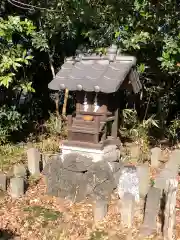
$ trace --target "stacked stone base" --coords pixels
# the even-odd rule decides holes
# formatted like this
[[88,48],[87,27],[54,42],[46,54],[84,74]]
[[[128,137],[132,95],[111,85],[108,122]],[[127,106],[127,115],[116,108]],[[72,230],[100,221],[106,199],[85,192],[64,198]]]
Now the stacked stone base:
[[117,156],[116,148],[111,149],[111,153],[114,149],[114,157],[112,154],[112,158],[107,158],[110,151],[106,151],[99,153],[90,151],[86,152],[84,148],[82,152],[76,153],[77,149],[75,150],[69,149],[68,151],[64,151],[59,159],[55,159],[49,162],[45,167],[43,172],[46,177],[48,194],[51,195],[67,199],[71,199],[73,202],[77,202],[85,200],[87,196],[88,197],[94,200],[104,200],[108,199],[113,191],[117,185],[115,175],[116,177],[118,172],[119,174],[123,164],[119,160]]

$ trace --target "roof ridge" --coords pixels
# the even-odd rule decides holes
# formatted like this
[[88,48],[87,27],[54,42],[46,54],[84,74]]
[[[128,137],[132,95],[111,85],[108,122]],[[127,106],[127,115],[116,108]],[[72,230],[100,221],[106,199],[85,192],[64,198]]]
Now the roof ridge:
[[108,60],[110,62],[119,62],[123,61],[128,62],[132,62],[132,65],[136,65],[137,60],[136,57],[132,56],[124,55],[116,55],[112,61],[108,55],[101,55],[103,56],[97,55],[90,55],[88,56],[82,55],[80,56],[74,57],[70,57],[65,59],[65,62],[72,62],[76,63],[77,62],[85,61],[96,60],[94,61],[103,60]]

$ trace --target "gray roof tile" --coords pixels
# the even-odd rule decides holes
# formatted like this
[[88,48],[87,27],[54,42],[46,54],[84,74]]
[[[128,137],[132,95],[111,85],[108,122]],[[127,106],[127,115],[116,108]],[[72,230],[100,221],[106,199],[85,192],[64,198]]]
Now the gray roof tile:
[[48,87],[53,90],[60,90],[60,84],[64,84],[66,88],[67,88],[71,91],[77,90],[77,84],[82,85],[84,91],[94,91],[94,86],[99,86],[101,92],[109,93],[117,91],[125,79],[128,74],[131,73],[131,81],[134,91],[138,93],[141,88],[141,84],[138,77],[137,73],[134,68],[136,61],[134,57],[124,56],[116,56],[112,62],[107,55],[101,56],[96,56],[81,56],[81,58],[77,58],[73,59],[74,58],[67,59],[63,65],[62,64],[61,70],[57,73],[55,78],[49,83]]

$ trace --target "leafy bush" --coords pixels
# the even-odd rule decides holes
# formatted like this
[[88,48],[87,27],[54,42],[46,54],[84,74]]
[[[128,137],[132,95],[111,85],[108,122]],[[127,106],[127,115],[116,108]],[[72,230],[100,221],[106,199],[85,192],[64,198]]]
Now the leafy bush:
[[26,121],[24,117],[18,112],[14,106],[11,107],[3,106],[0,109],[0,142],[1,144],[6,142],[7,141],[9,136],[15,131],[22,129],[23,125]]
[[50,115],[49,119],[45,122],[44,126],[46,130],[47,133],[51,135],[60,135],[61,133],[61,136],[65,136],[66,135],[65,130],[65,123],[62,118],[59,117],[59,118],[54,114],[50,114]]
[[145,119],[141,122],[139,121],[138,116],[136,110],[130,109],[124,109],[122,113],[122,124],[120,128],[120,134],[124,137],[132,139],[134,141],[138,142],[138,145],[139,143],[141,147],[143,152],[146,152],[149,146],[149,133],[150,129],[154,127],[158,128],[158,121],[154,119],[156,117],[153,115],[149,118],[146,121]]
[[174,119],[176,120],[171,121],[171,123],[168,129],[167,128],[167,133],[168,137],[172,144],[178,143],[179,141],[180,125],[180,120],[178,119]]
[[[5,86],[3,87],[9,88],[12,84],[15,89],[21,89],[27,92],[35,92],[32,86],[32,82],[28,82],[25,76],[25,71],[26,67],[30,65],[33,58],[32,52],[33,48],[38,49],[42,48],[41,44],[45,44],[43,40],[43,36],[36,31],[36,27],[34,26],[32,21],[25,19],[23,22],[19,16],[8,16],[7,20],[0,18],[0,86]],[[17,75],[18,71],[23,68],[24,73],[20,75],[22,77],[17,79]],[[44,49],[47,45],[43,45]]]

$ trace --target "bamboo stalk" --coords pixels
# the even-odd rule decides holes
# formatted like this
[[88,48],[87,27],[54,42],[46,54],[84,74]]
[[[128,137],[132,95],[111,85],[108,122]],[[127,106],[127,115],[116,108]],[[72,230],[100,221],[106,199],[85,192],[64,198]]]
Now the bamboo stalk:
[[[65,89],[65,93],[63,106],[62,111],[62,119],[67,120],[66,115],[67,104],[69,93],[68,89]],[[60,117],[59,110],[59,93],[57,93],[56,96],[55,102],[56,108],[56,113],[58,119]],[[50,67],[53,77],[54,79],[55,77],[55,71],[53,66],[51,57],[49,53],[48,52],[49,57],[49,61]]]
[[67,104],[69,94],[69,90],[67,89],[65,89],[64,102],[62,112],[63,117],[65,117],[66,116]]

